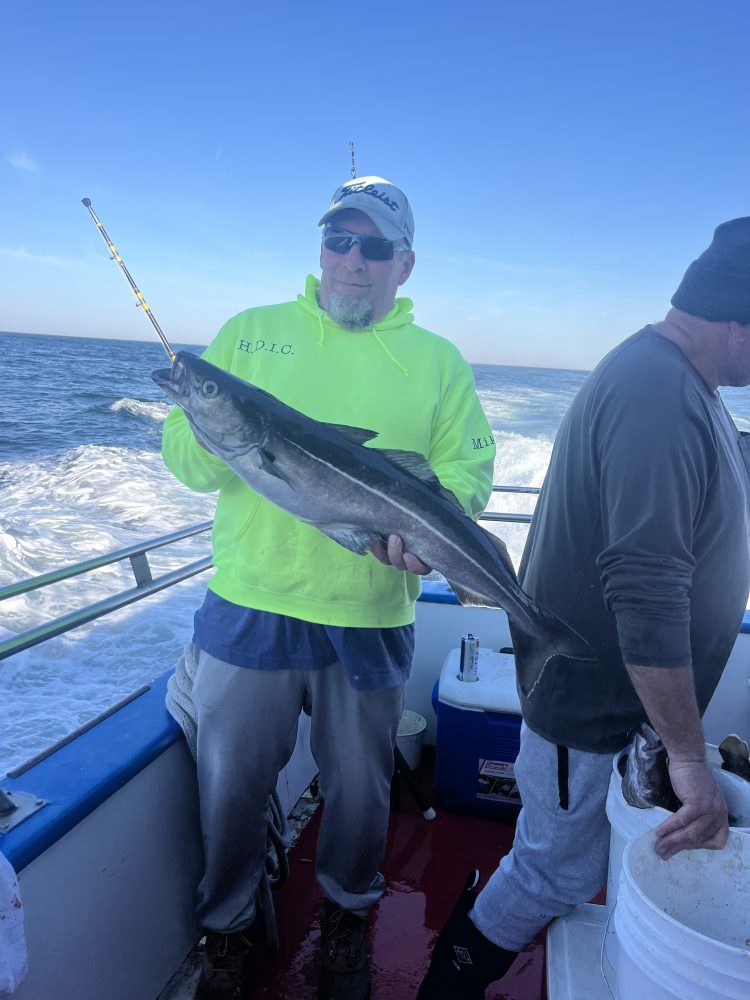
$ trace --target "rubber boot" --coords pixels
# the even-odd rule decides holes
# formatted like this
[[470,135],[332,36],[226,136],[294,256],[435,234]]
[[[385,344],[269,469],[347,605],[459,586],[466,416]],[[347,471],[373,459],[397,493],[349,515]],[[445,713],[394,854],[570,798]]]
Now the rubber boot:
[[502,978],[510,968],[518,954],[496,946],[480,933],[468,916],[476,900],[479,871],[475,870],[470,873],[465,886],[447,922],[441,931],[435,946],[427,973],[419,989],[416,1000],[484,1000],[486,988],[493,982]]

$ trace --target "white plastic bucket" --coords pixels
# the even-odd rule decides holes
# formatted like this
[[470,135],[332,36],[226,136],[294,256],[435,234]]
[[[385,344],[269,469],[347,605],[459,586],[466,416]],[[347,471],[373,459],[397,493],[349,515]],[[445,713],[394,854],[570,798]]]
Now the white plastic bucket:
[[[617,896],[623,853],[627,843],[644,832],[655,828],[672,814],[661,807],[642,809],[631,806],[626,802],[622,793],[620,763],[626,752],[624,750],[614,756],[606,804],[606,812],[611,826],[606,905],[610,912]],[[707,758],[711,764],[716,781],[726,798],[730,813],[737,821],[731,829],[750,834],[750,783],[737,775],[721,770],[721,756],[715,746],[706,744]],[[613,969],[617,969],[617,954],[618,946],[613,924],[609,921],[605,944],[606,957]]]
[[683,852],[664,862],[653,851],[654,832],[648,831],[626,845],[613,921],[620,946],[615,993],[617,1000],[746,1000],[750,995],[750,836],[733,831],[723,851],[696,850]]
[[422,715],[410,710],[404,710],[398,728],[396,743],[410,768],[415,769],[420,765],[425,730],[427,725],[426,720]]

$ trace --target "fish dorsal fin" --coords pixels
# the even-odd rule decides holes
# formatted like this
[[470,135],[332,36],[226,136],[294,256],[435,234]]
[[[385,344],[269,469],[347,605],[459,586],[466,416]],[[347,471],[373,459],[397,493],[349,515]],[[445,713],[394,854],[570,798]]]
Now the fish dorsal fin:
[[506,568],[511,575],[512,579],[517,583],[517,578],[516,573],[505,544],[497,535],[480,525],[478,525],[497,552]]
[[437,477],[424,456],[419,453],[411,451],[394,449],[377,449],[385,459],[398,468],[409,473],[431,487],[437,492],[440,485]]
[[438,494],[462,511],[463,507],[453,493],[442,485],[424,456],[416,452],[396,449],[377,449],[392,465],[414,476]]
[[368,429],[347,425],[343,425],[328,423],[324,425],[345,437],[350,441],[357,444],[363,445],[367,442],[372,440],[378,436],[378,432]]

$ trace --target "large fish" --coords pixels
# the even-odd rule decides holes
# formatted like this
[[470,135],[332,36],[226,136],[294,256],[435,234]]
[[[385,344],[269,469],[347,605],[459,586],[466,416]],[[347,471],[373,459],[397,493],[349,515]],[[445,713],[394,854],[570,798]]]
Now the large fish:
[[521,590],[502,543],[465,514],[454,495],[442,487],[424,457],[412,452],[364,447],[378,435],[373,430],[318,422],[291,408],[272,395],[187,352],[179,352],[171,368],[154,371],[153,380],[181,406],[199,440],[255,491],[301,520],[311,524],[354,554],[365,555],[377,539],[385,541],[391,533],[403,538],[405,549],[442,574],[450,583],[461,604],[504,608],[513,627],[516,653],[520,644],[538,665],[557,655],[593,660],[594,656],[584,639]]

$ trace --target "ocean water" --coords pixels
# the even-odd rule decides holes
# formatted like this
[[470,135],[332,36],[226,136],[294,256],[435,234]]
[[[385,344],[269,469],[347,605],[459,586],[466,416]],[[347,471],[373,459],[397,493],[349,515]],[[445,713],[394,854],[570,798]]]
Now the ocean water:
[[[159,452],[161,427],[170,407],[150,377],[152,370],[169,364],[159,342],[134,342],[0,333],[3,378],[0,387],[0,587],[213,517],[213,496],[194,494],[175,480],[162,464]],[[209,574],[203,574],[121,611],[0,662],[0,774],[49,745],[172,666],[192,632],[192,614],[201,601]],[[557,427],[586,374],[579,371],[476,365],[477,387],[499,448],[494,479],[496,484],[541,486]],[[134,584],[128,562],[0,603],[0,632],[20,632]],[[207,533],[149,555],[154,577],[209,553]],[[750,431],[750,391],[728,390],[724,396],[741,429]],[[493,524],[518,564],[527,530],[523,525]],[[494,494],[490,507],[494,510],[532,512],[534,497]]]

